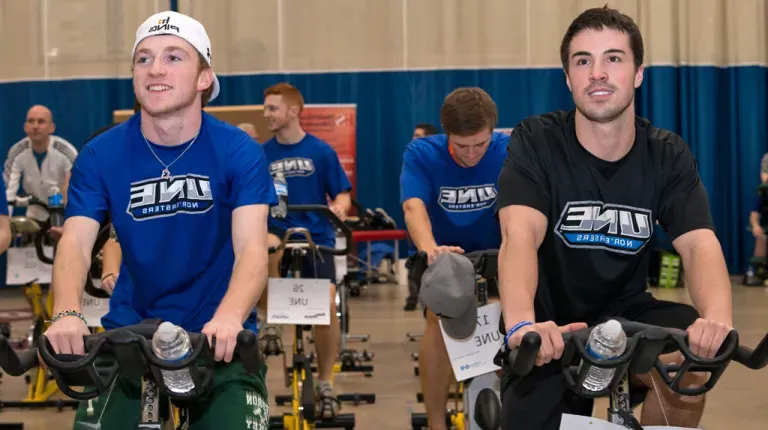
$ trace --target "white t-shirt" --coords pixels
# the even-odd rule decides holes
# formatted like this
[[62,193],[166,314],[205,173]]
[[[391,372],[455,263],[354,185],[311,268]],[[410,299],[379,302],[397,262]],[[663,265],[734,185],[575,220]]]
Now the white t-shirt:
[[[9,202],[16,198],[20,180],[25,193],[47,203],[49,183],[55,183],[61,188],[66,175],[71,169],[78,152],[72,144],[58,136],[51,135],[45,158],[40,168],[33,152],[32,144],[29,138],[22,139],[10,148],[7,159],[4,165],[3,175],[6,185],[6,196]],[[48,220],[48,212],[37,206],[29,206],[26,215],[40,221]]]

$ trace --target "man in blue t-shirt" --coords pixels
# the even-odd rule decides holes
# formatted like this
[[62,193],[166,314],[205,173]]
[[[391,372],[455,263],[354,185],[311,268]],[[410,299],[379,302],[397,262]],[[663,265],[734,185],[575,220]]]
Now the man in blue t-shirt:
[[[277,202],[264,153],[244,132],[203,112],[201,108],[219,94],[219,84],[211,65],[211,43],[202,25],[190,17],[174,12],[161,12],[149,18],[138,28],[132,56],[133,88],[142,110],[123,124],[114,127],[93,139],[84,147],[73,167],[63,235],[59,243],[53,271],[54,307],[51,327],[45,332],[57,354],[84,354],[83,336],[89,333],[79,308],[90,254],[101,222],[109,216],[120,239],[125,275],[120,277],[110,302],[110,311],[101,322],[108,329],[140,323],[143,319],[158,318],[215,339],[215,375],[211,392],[193,400],[190,410],[193,427],[268,428],[268,407],[264,373],[246,374],[241,363],[232,360],[237,334],[245,328],[255,330],[255,306],[267,283],[267,217],[269,206]],[[140,381],[121,376],[104,400],[96,400],[97,412],[87,415],[85,403],[76,414],[76,424],[98,420],[102,428],[136,428],[140,418]]]
[[[270,170],[273,174],[282,173],[287,181],[289,205],[327,205],[339,219],[344,220],[351,206],[350,190],[352,186],[342,167],[337,154],[329,144],[303,130],[299,119],[303,106],[303,98],[299,90],[287,83],[279,83],[264,91],[264,116],[267,121],[269,130],[276,135],[262,145],[270,164]],[[322,252],[308,253],[302,265],[304,278],[328,279],[331,284],[330,306],[331,324],[315,326],[315,341],[318,365],[318,380],[316,387],[318,402],[318,417],[328,419],[334,417],[341,405],[333,394],[332,383],[333,367],[338,354],[340,331],[335,302],[335,289],[336,279],[334,255]],[[282,219],[269,216],[269,245],[278,245],[289,227],[302,227],[307,229],[316,245],[335,248],[336,238],[335,228],[325,215],[317,213],[303,213],[290,212]],[[282,252],[270,255],[270,277],[280,277],[289,263]],[[279,325],[268,325],[261,332],[279,336],[282,332]],[[266,293],[260,303],[266,304]]]
[[[441,110],[441,123],[445,133],[421,138],[410,142],[405,150],[400,180],[402,205],[408,232],[418,250],[426,253],[430,264],[441,254],[449,252],[466,253],[499,248],[501,243],[500,227],[494,213],[496,198],[496,182],[505,158],[509,136],[493,132],[498,117],[496,105],[489,95],[480,88],[458,88],[446,97]],[[419,350],[419,367],[429,429],[446,429],[445,409],[452,372],[437,316],[427,308],[426,313],[427,323]],[[498,288],[495,278],[488,280],[488,294],[492,301],[498,301]]]

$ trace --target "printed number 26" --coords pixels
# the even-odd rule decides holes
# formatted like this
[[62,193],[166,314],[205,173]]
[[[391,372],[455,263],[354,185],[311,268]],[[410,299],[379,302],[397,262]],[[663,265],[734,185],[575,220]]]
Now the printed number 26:
[[304,286],[300,284],[298,285],[294,285],[293,290],[294,293],[299,292],[299,293],[303,293],[304,292],[303,287]]

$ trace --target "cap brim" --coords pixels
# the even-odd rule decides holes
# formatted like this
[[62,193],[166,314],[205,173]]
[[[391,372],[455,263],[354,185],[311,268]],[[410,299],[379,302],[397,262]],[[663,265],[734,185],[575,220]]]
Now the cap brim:
[[477,320],[478,310],[476,305],[468,307],[466,311],[454,318],[441,318],[443,329],[448,336],[454,339],[466,339],[474,334],[477,326]]
[[209,100],[208,101],[209,104],[212,101],[219,95],[220,91],[220,84],[218,78],[214,72],[213,77],[213,81],[212,86],[214,87]]

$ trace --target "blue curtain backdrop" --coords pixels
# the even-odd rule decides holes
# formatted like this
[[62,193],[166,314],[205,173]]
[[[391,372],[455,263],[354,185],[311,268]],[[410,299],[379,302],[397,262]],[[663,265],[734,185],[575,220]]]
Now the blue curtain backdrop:
[[[512,70],[369,72],[313,74],[221,76],[222,92],[215,105],[259,104],[264,87],[288,80],[302,91],[307,103],[354,103],[358,104],[357,159],[357,193],[363,207],[383,207],[401,225],[405,225],[399,203],[399,168],[403,151],[410,138],[414,125],[423,122],[439,124],[439,110],[444,96],[457,86],[481,86],[493,96],[499,107],[499,127],[512,127],[525,117],[557,109],[570,109],[574,105],[560,69],[518,69]],[[759,159],[766,151],[767,113],[766,69],[762,67],[649,67],[636,99],[639,114],[648,118],[657,125],[679,133],[690,144],[699,164],[701,175],[708,190],[717,234],[723,246],[730,272],[741,273],[755,243],[745,230],[759,177]],[[34,104],[46,104],[54,111],[57,133],[79,147],[91,132],[111,122],[113,110],[130,108],[133,100],[131,82],[126,79],[81,80],[6,83],[0,85],[0,152],[4,156],[11,145],[23,136],[22,127],[27,109]],[[5,273],[5,256],[0,262],[0,273]]]

